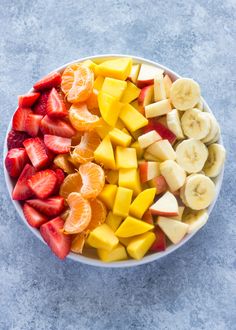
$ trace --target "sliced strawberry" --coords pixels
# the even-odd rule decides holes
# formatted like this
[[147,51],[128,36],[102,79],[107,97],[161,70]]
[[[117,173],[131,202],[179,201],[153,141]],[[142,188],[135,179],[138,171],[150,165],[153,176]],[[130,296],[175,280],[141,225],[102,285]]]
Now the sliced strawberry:
[[57,177],[57,182],[54,193],[57,194],[59,191],[60,187],[63,182],[65,178],[65,175],[62,169],[58,168],[54,169],[54,171]]
[[7,142],[8,150],[15,148],[19,148],[23,147],[23,144],[24,140],[28,139],[29,137],[28,133],[22,132],[12,130],[8,133]]
[[166,237],[162,230],[158,227],[157,226],[154,230],[154,234],[156,235],[156,239],[150,249],[152,251],[156,252],[165,251],[166,247]]
[[27,203],[38,211],[52,218],[53,217],[57,216],[63,211],[64,205],[64,198],[60,196],[55,196],[57,197],[52,197],[44,200],[36,199],[31,199],[27,201]]
[[63,233],[64,221],[59,217],[56,218],[44,224],[40,227],[40,232],[44,240],[48,245],[52,251],[58,258],[63,259],[69,254],[71,247],[71,239],[72,241],[71,235],[66,235]]
[[24,148],[16,148],[9,150],[5,159],[5,165],[8,172],[11,177],[18,177],[21,173],[24,167],[29,160],[26,152]]
[[32,207],[27,203],[26,202],[23,206],[23,212],[25,217],[27,221],[32,227],[37,228],[38,228],[43,224],[47,222],[48,222],[49,219],[45,216],[40,213],[35,209]]
[[24,141],[23,144],[25,148],[29,158],[31,161],[34,167],[38,170],[42,168],[48,164],[49,160],[46,149],[44,143],[40,140],[41,139],[37,137],[35,138],[31,138]]
[[21,108],[19,107],[16,111],[13,116],[12,124],[12,128],[17,131],[25,131],[25,125],[27,116],[32,113],[31,109],[29,108]]
[[57,154],[61,154],[68,153],[70,149],[71,144],[71,140],[72,139],[63,137],[52,135],[44,135],[44,142],[47,148]]
[[32,92],[34,93],[30,93],[25,95],[19,95],[18,98],[18,103],[19,107],[31,107],[36,101],[40,96],[40,93],[36,92]]
[[47,105],[47,103],[50,92],[50,90],[49,90],[42,92],[42,93],[37,101],[33,107],[33,110],[35,114],[37,114],[45,116],[47,113],[47,109],[46,111]]
[[27,183],[27,181],[31,176],[35,174],[35,172],[36,172],[34,167],[28,164],[26,164],[20,176],[17,181],[15,186],[13,190],[12,197],[13,200],[23,200],[28,199],[32,196],[32,192]]
[[68,115],[68,111],[64,103],[62,98],[59,94],[55,88],[53,88],[50,93],[48,98],[47,105],[47,115],[53,118],[59,118],[64,117]]
[[44,77],[40,80],[33,85],[35,86],[33,86],[35,90],[43,90],[58,86],[61,82],[61,77],[60,73],[56,72],[53,72]]
[[49,197],[54,191],[57,183],[57,177],[54,171],[49,169],[35,173],[31,178],[29,178],[27,182],[29,186],[32,191],[37,197],[41,199],[45,199]]
[[55,135],[58,136],[70,138],[74,135],[75,135],[75,131],[73,127],[68,123],[60,119],[53,119],[46,115],[42,120],[41,123],[40,128],[43,134]]
[[29,114],[26,119],[25,125],[25,129],[26,131],[29,135],[34,137],[38,135],[39,129],[40,127],[40,123],[43,117],[42,115],[33,114]]

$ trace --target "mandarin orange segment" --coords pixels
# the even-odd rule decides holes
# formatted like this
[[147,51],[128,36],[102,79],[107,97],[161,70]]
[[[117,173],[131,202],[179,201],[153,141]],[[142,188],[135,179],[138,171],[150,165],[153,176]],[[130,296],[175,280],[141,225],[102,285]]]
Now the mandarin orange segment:
[[69,162],[69,155],[67,154],[60,154],[55,157],[53,162],[54,162],[55,165],[60,168],[65,172],[69,174],[72,173],[74,173],[74,169],[73,165]]
[[82,254],[84,245],[87,237],[88,236],[88,232],[87,231],[83,231],[75,236],[73,240],[72,239],[71,251],[78,254]]
[[84,133],[78,146],[76,147],[75,148],[71,154],[72,159],[77,163],[81,163],[82,164],[93,160],[94,158],[94,152],[100,143],[101,141],[99,135],[94,131],[90,131]]
[[92,214],[91,220],[87,228],[85,229],[90,230],[92,230],[96,228],[98,226],[104,223],[106,219],[107,211],[105,206],[103,202],[98,199],[92,199],[91,198],[90,203]]
[[68,234],[74,234],[83,232],[84,230],[88,225],[91,219],[92,212],[91,211],[91,207],[89,201],[83,197],[80,193],[76,192],[72,192],[69,196],[68,195],[67,202],[70,208],[70,213],[65,222],[64,227],[64,231]]
[[69,65],[64,71],[62,75],[61,89],[66,96],[68,101],[72,103],[83,102],[87,100],[91,93],[93,88],[94,78],[94,74],[91,69],[87,66],[82,64],[74,63],[76,64]]
[[70,109],[69,112],[69,118],[72,125],[76,130],[81,131],[86,131],[91,130],[95,127],[96,127],[99,121],[99,117],[97,115],[93,115],[88,109],[86,103],[81,103],[83,104],[73,104]]
[[81,176],[83,185],[82,184],[81,193],[85,198],[93,198],[97,197],[102,190],[104,186],[105,182],[105,176],[104,171],[101,166],[91,162],[87,162],[89,163],[82,164],[79,169],[79,172]]
[[75,192],[80,192],[80,190],[82,186],[82,180],[81,175],[77,172],[78,173],[69,174],[64,180],[60,188],[60,195],[66,199],[69,195],[70,193]]

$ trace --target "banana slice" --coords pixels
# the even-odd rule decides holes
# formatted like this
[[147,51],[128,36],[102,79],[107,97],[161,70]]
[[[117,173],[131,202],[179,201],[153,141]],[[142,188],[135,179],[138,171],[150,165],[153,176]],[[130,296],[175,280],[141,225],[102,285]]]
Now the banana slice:
[[211,126],[211,124],[208,113],[204,112],[202,112],[199,110],[195,108],[188,110],[182,115],[181,122],[183,130],[185,135],[190,138],[194,138],[200,140],[204,138],[209,134]]
[[188,206],[185,196],[185,186],[184,186],[180,188],[180,197],[184,205],[188,207]]
[[185,208],[183,216],[183,222],[189,224],[188,231],[189,235],[190,234],[196,231],[197,231],[206,224],[207,221],[209,216],[207,210],[204,209],[199,211],[195,211],[190,209],[187,209]]
[[204,109],[204,106],[202,98],[200,98],[200,99],[196,105],[193,107],[199,109],[201,111],[205,110]]
[[200,91],[200,87],[197,82],[191,79],[187,78],[178,78],[172,85],[170,91],[170,98],[172,103],[176,109],[183,111],[192,108],[199,102],[201,93]]
[[195,139],[189,139],[182,141],[176,148],[176,160],[177,162],[186,172],[191,173],[196,173],[202,170],[208,156],[208,150],[206,146],[200,141]]
[[209,143],[215,136],[219,129],[219,125],[216,119],[212,114],[204,112],[206,113],[203,114],[209,118],[210,122],[210,128],[209,132],[205,138],[204,138],[200,140],[204,143]]
[[177,139],[184,139],[184,137],[180,121],[179,114],[178,110],[174,109],[172,111],[168,112],[166,117],[167,119],[167,125],[170,130],[176,135]]
[[220,137],[221,131],[219,125],[218,126],[217,132],[214,137],[214,138],[207,143],[207,145],[210,145],[214,143],[218,142],[218,141]]
[[208,148],[208,157],[203,169],[205,174],[210,177],[213,178],[219,175],[221,171],[225,161],[226,153],[225,149],[222,145],[218,144],[211,144]]
[[184,196],[189,207],[194,210],[201,210],[206,208],[211,204],[214,199],[215,195],[215,185],[212,180],[208,177],[202,174],[196,174],[189,177],[187,177],[186,182],[184,188]]

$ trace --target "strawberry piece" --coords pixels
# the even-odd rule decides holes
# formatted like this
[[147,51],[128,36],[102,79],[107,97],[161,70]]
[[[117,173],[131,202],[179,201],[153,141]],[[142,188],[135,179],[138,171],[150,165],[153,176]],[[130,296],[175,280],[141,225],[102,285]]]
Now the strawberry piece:
[[64,117],[68,115],[68,111],[64,103],[62,98],[59,94],[55,88],[53,88],[50,93],[48,98],[47,105],[47,115],[53,118],[59,118]]
[[73,127],[68,123],[60,119],[53,119],[46,115],[42,120],[40,126],[40,128],[43,134],[55,135],[58,136],[70,138],[74,135],[75,135],[75,131]]
[[166,247],[166,237],[162,230],[158,227],[157,226],[154,230],[154,233],[156,237],[156,239],[150,249],[152,251],[156,252],[165,251]]
[[54,169],[54,171],[57,177],[57,182],[54,193],[56,193],[54,194],[58,193],[59,190],[61,185],[63,182],[65,178],[65,175],[62,169],[58,168]]
[[25,129],[26,131],[29,135],[34,137],[38,135],[39,129],[40,127],[40,123],[43,117],[42,115],[33,114],[29,114],[26,119],[25,125]]
[[54,191],[57,183],[57,177],[54,171],[49,169],[35,173],[31,178],[29,178],[27,182],[29,186],[32,191],[37,197],[41,199],[45,199],[49,197]]
[[45,216],[40,213],[32,207],[27,203],[26,202],[23,206],[23,212],[25,217],[27,221],[32,227],[37,228],[38,228],[43,224],[47,222],[48,222],[49,219]]
[[12,130],[8,133],[7,142],[8,150],[15,148],[19,148],[23,147],[23,144],[24,140],[28,139],[29,137],[28,133],[22,132]]
[[34,92],[32,93],[31,93],[24,95],[19,95],[18,98],[18,103],[19,107],[31,107],[36,101],[40,96],[40,93]]
[[70,149],[71,144],[71,140],[72,139],[63,137],[52,135],[44,135],[44,142],[47,148],[57,154],[61,154],[68,153]]
[[54,217],[59,215],[63,210],[64,206],[64,198],[60,196],[55,196],[57,197],[52,197],[44,200],[36,199],[31,199],[27,201],[27,203],[38,211],[50,217]]
[[17,131],[25,131],[25,125],[27,116],[32,113],[31,109],[29,108],[21,108],[19,107],[16,111],[13,116],[12,124],[12,128]]
[[31,138],[24,141],[23,144],[25,148],[29,158],[36,170],[38,170],[42,168],[46,165],[48,164],[49,160],[45,146],[43,142],[38,137],[36,138]]
[[61,82],[61,77],[60,73],[56,72],[53,72],[44,77],[33,85],[34,89],[37,90],[43,90],[58,86]]
[[44,224],[40,227],[40,232],[44,240],[48,245],[52,251],[58,258],[63,259],[69,254],[71,247],[71,239],[72,241],[71,235],[65,235],[63,232],[64,222],[60,217],[54,218],[56,219],[51,220]]
[[16,148],[9,150],[5,159],[5,165],[8,172],[11,177],[18,177],[21,173],[24,167],[28,161],[29,160],[26,152],[24,148]]
[[20,176],[17,181],[15,186],[13,190],[12,197],[13,200],[23,200],[28,199],[32,196],[32,192],[27,183],[27,181],[31,176],[35,174],[35,170],[34,167],[28,164],[26,164]]
[[33,110],[35,114],[37,114],[45,116],[47,113],[47,109],[46,111],[47,105],[47,103],[50,92],[50,90],[47,90],[41,94],[39,98],[33,107]]

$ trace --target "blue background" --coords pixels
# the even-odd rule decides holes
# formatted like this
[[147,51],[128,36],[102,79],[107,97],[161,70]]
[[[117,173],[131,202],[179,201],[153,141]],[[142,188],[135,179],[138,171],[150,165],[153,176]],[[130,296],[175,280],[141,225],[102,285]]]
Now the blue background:
[[1,123],[0,133],[2,145],[7,126],[17,104],[16,95],[25,93],[38,78],[69,61],[85,56],[101,53],[124,53],[138,55],[164,64],[182,75],[196,79],[201,85],[203,95],[209,103],[221,125],[225,145],[228,151],[224,182],[218,201],[206,226],[187,244],[171,255],[157,262],[129,269],[102,269],[79,264],[69,260],[62,262],[56,259],[50,252],[24,225],[16,213],[7,194],[3,174],[0,179],[0,329],[43,329],[47,330],[62,329],[166,329],[210,329],[214,330],[235,329],[236,320],[235,307],[236,287],[235,236],[236,164],[235,153],[236,149],[235,52],[235,20],[236,0],[214,1],[174,1],[140,0],[132,1],[50,0],[46,1],[0,0],[0,77]]

